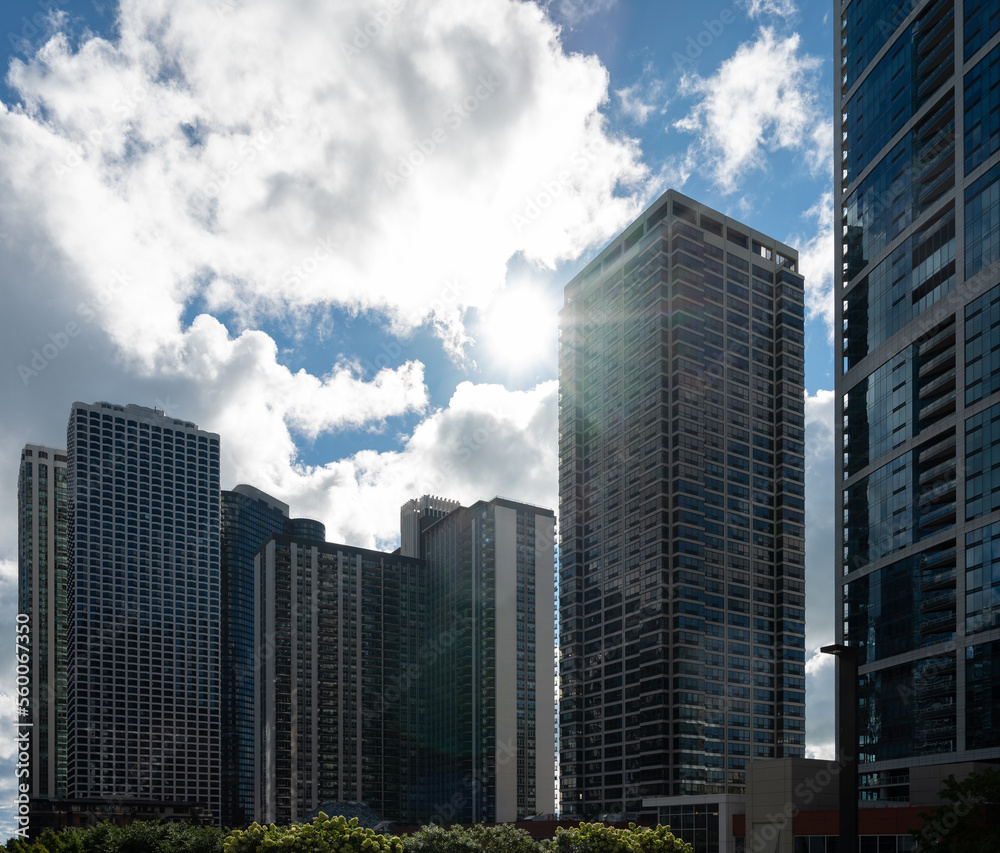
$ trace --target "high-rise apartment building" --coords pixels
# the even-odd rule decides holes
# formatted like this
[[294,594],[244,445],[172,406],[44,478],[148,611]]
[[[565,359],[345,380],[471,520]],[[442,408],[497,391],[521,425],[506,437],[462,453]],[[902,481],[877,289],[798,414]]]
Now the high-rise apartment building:
[[420,623],[418,588],[420,560],[280,533],[269,538],[256,555],[255,639],[259,689],[255,705],[257,740],[255,763],[256,819],[262,823],[299,821],[326,801],[360,801],[389,819],[407,819],[416,795],[418,746],[414,735],[421,709],[410,693],[418,686]]
[[501,498],[457,508],[425,529],[420,537],[425,566],[421,587],[426,621],[424,633],[425,654],[415,686],[425,711],[421,729],[426,760],[422,775],[426,783],[423,820],[474,822],[502,822],[555,812],[552,758],[554,749],[551,693],[554,671],[551,655],[554,512]]
[[254,708],[256,677],[254,618],[254,554],[270,535],[288,531],[289,509],[287,505],[251,486],[242,484],[221,493],[221,687],[222,821],[225,826],[248,826],[254,819],[254,787],[255,745]]
[[843,239],[838,241],[836,275],[838,348],[836,389],[837,481],[844,513],[837,540],[838,640],[856,649],[861,798],[917,801],[928,777],[942,775],[944,764],[1000,758],[1000,522],[1000,458],[994,448],[1000,431],[1000,5],[994,0],[836,0],[836,115],[841,118],[836,162],[842,164],[838,189]]
[[458,501],[429,495],[424,495],[419,498],[412,499],[400,507],[400,552],[403,556],[414,557],[421,557],[421,533],[436,520],[444,517],[461,506]]
[[18,720],[30,724],[21,730],[29,732],[29,781],[31,798],[53,798],[66,796],[66,643],[65,634],[67,590],[66,450],[28,443],[22,450],[18,483],[18,608],[28,630],[17,638],[28,649],[28,714]]
[[68,514],[67,733],[68,795],[75,798],[130,798],[196,803],[220,819],[220,526],[219,437],[157,410],[131,405],[74,403],[68,426],[67,494]]
[[754,758],[804,755],[804,463],[803,288],[795,250],[674,191],[667,191],[568,284],[560,317],[560,816],[642,815],[670,817],[674,798],[695,796],[716,801],[743,794],[746,763]]

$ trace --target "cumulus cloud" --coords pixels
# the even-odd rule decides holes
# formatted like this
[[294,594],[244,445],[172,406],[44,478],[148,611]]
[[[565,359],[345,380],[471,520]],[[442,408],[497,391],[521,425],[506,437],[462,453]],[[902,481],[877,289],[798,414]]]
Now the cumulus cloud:
[[789,244],[799,246],[799,271],[805,276],[805,305],[808,319],[820,319],[827,328],[829,342],[833,345],[835,324],[834,277],[835,251],[834,208],[832,191],[827,191],[802,217],[813,224],[812,234],[796,235],[789,238]]
[[[464,306],[483,306],[503,282],[507,260],[518,251],[530,262],[551,266],[608,237],[637,214],[650,194],[636,141],[610,136],[599,109],[607,99],[608,75],[596,58],[563,53],[556,27],[535,4],[488,0],[474,8],[457,0],[408,3],[393,15],[364,3],[206,4],[191,0],[169,3],[122,2],[116,41],[90,38],[77,47],[54,35],[35,56],[12,62],[9,80],[22,102],[0,107],[0,174],[12,216],[36,210],[34,242],[42,255],[65,267],[69,287],[95,297],[119,274],[131,283],[101,315],[100,322],[126,357],[148,366],[184,332],[183,315],[193,300],[201,298],[213,313],[231,313],[241,327],[319,306],[380,313],[396,332],[436,319],[451,347],[462,347],[454,310],[444,311],[439,297],[448,282],[459,282]],[[559,190],[553,204],[537,204],[548,186]]]
[[[122,0],[113,38],[52,36],[26,47],[7,72],[17,103],[0,103],[0,273],[8,322],[0,339],[0,391],[9,405],[0,438],[0,476],[13,484],[20,449],[27,440],[65,446],[65,423],[73,399],[153,405],[222,435],[223,487],[249,482],[326,523],[331,541],[394,548],[401,502],[429,491],[471,502],[498,494],[555,507],[557,394],[553,381],[523,392],[467,382],[432,399],[417,349],[400,352],[422,324],[437,333],[442,350],[460,364],[471,340],[465,318],[489,307],[516,255],[529,267],[552,266],[604,241],[635,217],[661,185],[648,177],[637,141],[611,132],[601,110],[608,102],[608,73],[596,58],[563,52],[557,24],[537,5],[509,0],[406,2],[393,14],[359,0],[339,4]],[[10,621],[16,610],[16,494],[8,488],[0,510],[0,605]],[[361,436],[355,447],[319,460],[304,447],[344,429]],[[0,731],[13,728],[13,670],[1,664]],[[375,330],[363,340],[337,333],[360,317]],[[605,3],[576,3],[576,22],[609,6]],[[366,449],[365,431],[380,433],[383,449]],[[0,771],[14,757],[0,751]]]
[[836,698],[835,685],[835,656],[821,653],[818,648],[814,648],[806,662],[806,684],[808,708],[806,757],[830,760],[836,758],[835,707]]
[[231,457],[231,470],[236,481],[252,483],[291,504],[293,511],[317,516],[327,525],[328,540],[369,547],[394,547],[399,533],[399,507],[405,501],[423,494],[440,494],[467,503],[502,495],[552,508],[557,504],[557,382],[546,382],[529,391],[510,391],[500,386],[460,383],[447,406],[435,411],[417,426],[398,452],[363,451],[321,466],[295,466],[292,448],[277,446],[266,456],[232,443],[228,452],[223,445],[223,461]]
[[836,522],[834,468],[835,437],[834,422],[834,391],[819,390],[813,395],[807,395],[805,403],[806,459],[806,508],[807,528],[806,551],[806,592],[809,618],[806,627],[806,646],[813,651],[806,663],[806,678],[808,709],[807,724],[807,753],[809,757],[832,758],[835,732],[833,690],[832,657],[818,653],[818,647],[835,642],[835,582],[834,567]]
[[675,123],[675,127],[698,137],[688,151],[689,161],[707,163],[713,182],[726,193],[736,191],[747,172],[766,168],[767,153],[783,149],[802,154],[808,167],[817,175],[829,169],[832,156],[832,124],[820,102],[819,58],[801,54],[801,39],[796,33],[782,39],[771,28],[762,28],[753,41],[744,44],[707,79],[693,73],[684,77],[679,85],[683,94],[698,98],[698,102],[686,116]]

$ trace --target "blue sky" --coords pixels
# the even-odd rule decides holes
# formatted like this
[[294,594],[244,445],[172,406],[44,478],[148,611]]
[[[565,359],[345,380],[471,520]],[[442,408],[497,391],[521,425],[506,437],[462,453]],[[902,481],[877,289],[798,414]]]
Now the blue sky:
[[[650,202],[671,186],[799,249],[807,280],[808,642],[813,649],[833,638],[832,261],[832,26],[830,5],[780,0],[678,2],[457,0],[363,2],[235,0],[129,0],[120,4],[75,0],[9,0],[0,8],[4,77],[0,92],[0,281],[5,302],[0,339],[0,472],[6,484],[0,516],[0,628],[13,625],[16,603],[16,467],[26,441],[63,445],[71,402],[105,400],[156,406],[222,434],[224,487],[250,482],[326,523],[331,540],[394,548],[401,502],[428,491],[469,502],[499,494],[556,507],[556,316],[566,281]],[[809,751],[832,754],[832,668],[817,657],[809,666]],[[0,724],[13,732],[12,665],[0,664]],[[13,734],[0,741],[0,798],[13,792]],[[10,806],[0,811],[0,831],[12,824]]]

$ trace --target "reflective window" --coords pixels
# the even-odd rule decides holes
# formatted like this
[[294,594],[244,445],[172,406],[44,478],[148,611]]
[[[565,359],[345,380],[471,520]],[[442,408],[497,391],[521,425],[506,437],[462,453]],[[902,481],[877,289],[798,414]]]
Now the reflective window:
[[968,533],[966,537],[966,632],[973,633],[1000,626],[1000,522]]
[[847,199],[846,270],[845,279],[852,278],[895,237],[910,225],[912,213],[910,136],[906,136],[896,145],[875,167]]
[[848,60],[844,72],[846,88],[852,86],[896,29],[905,19],[913,7],[913,0],[856,0],[847,7],[843,25],[844,53]]
[[976,749],[1000,746],[1000,641],[996,641],[966,648],[966,749]]
[[967,174],[986,161],[1000,146],[1000,46],[996,46],[965,77],[965,170]]
[[966,306],[965,346],[966,404],[970,405],[1000,389],[1000,285],[992,289]]
[[929,645],[954,639],[956,627],[956,554],[954,543],[950,542],[921,554],[911,556],[882,567],[848,584],[845,599],[845,635],[850,645],[858,650],[859,664],[869,663]]
[[849,558],[849,570],[853,570],[912,544],[914,540],[913,485],[913,471],[909,463],[910,455],[906,454],[883,466],[845,490],[845,541]]
[[853,475],[890,450],[912,437],[915,419],[913,409],[913,371],[912,348],[907,348],[848,391],[845,409],[845,476]]
[[955,679],[956,666],[954,657],[946,655],[907,663],[860,676],[858,688],[859,732],[859,761],[866,763],[897,758],[953,752],[956,746]]
[[965,0],[964,7],[964,27],[965,47],[964,58],[966,62],[996,34],[1000,25],[1000,0]]
[[970,520],[987,514],[1000,508],[1000,403],[966,420],[966,519]]
[[991,169],[968,188],[965,195],[965,237],[966,241],[965,274],[968,279],[1000,258],[1000,164]]

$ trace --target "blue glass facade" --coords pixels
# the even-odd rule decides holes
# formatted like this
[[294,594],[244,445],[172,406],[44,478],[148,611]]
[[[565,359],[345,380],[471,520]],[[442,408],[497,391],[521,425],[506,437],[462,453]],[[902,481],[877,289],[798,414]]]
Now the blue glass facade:
[[969,173],[986,161],[1000,146],[1000,78],[1000,45],[989,52],[965,77],[965,172]]
[[996,165],[969,186],[965,194],[965,239],[966,243],[965,262],[966,277],[970,277],[995,264],[1000,258],[1000,165]]
[[994,0],[836,1],[842,36],[837,52],[844,73],[837,88],[837,112],[844,116],[837,147],[844,166],[838,185],[843,227],[837,264],[838,322],[843,330],[838,362],[836,417],[841,426],[837,473],[843,516],[838,538],[838,639],[857,649],[861,668],[858,715],[862,787],[867,797],[907,798],[910,762],[951,763],[984,756],[969,750],[1000,746],[992,727],[990,674],[996,669],[993,606],[993,533],[1000,516],[1000,418],[1000,154],[1000,5]]
[[1000,747],[1000,641],[994,641],[968,646],[966,650],[966,725],[968,749],[995,749]]
[[964,0],[964,37],[965,41],[964,54],[965,61],[969,60],[995,35],[1000,24],[1000,0]]
[[746,763],[754,758],[804,755],[804,493],[803,284],[793,250],[673,191],[667,193],[567,285],[560,340],[560,789],[562,816],[641,815],[644,798],[744,793]]
[[221,591],[223,616],[221,630],[222,713],[222,804],[224,825],[234,827],[248,826],[254,819],[254,764],[256,752],[254,728],[255,683],[256,667],[254,648],[254,554],[262,543],[273,534],[285,532],[288,521],[288,506],[248,486],[237,486],[235,490],[221,492]]
[[970,303],[965,310],[965,391],[966,405],[970,405],[1000,390],[1000,286],[993,288],[981,297]]

